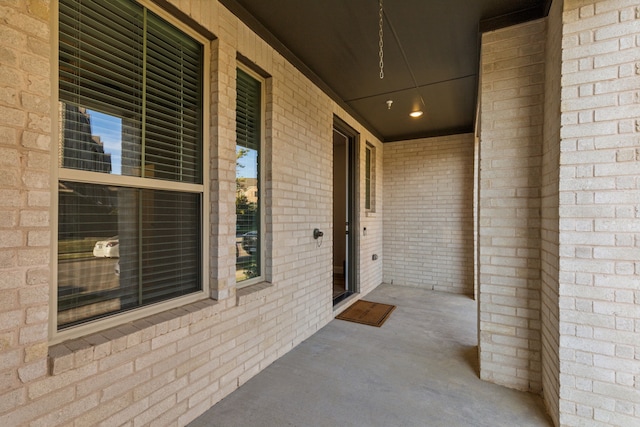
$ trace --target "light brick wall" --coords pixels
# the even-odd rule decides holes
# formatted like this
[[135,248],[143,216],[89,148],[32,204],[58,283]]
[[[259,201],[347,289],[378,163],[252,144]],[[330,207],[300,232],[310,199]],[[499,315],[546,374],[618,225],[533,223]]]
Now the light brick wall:
[[540,292],[540,202],[545,43],[546,20],[541,20],[483,34],[482,41],[481,70],[481,106],[479,172],[479,330],[480,372],[483,379],[522,390],[541,391]]
[[[47,334],[51,274],[51,192],[56,184],[49,168],[57,151],[51,140],[51,125],[56,118],[50,109],[53,91],[50,72],[57,69],[51,31],[54,26],[53,2],[34,0],[26,2],[4,2],[0,10],[0,207],[0,425],[184,425],[333,319],[331,234],[332,220],[332,153],[331,130],[335,113],[379,148],[381,143],[350,117],[297,70],[215,1],[176,1],[172,3],[219,37],[211,43],[210,189],[211,199],[210,274],[212,299],[187,305],[50,347]],[[267,248],[266,283],[236,290],[235,282],[235,73],[237,52],[271,75],[267,81],[266,146]],[[361,219],[368,228],[361,253],[382,253],[382,214]],[[373,262],[369,260],[359,265],[363,296],[382,281],[380,262]],[[323,246],[318,247],[311,233],[315,227],[326,230]],[[380,148],[378,171],[382,173],[382,152]]]
[[[375,164],[373,169],[375,177],[372,191],[375,196],[371,212],[365,212],[364,197],[365,192],[364,179],[361,180],[360,199],[361,203],[360,211],[366,213],[360,217],[360,279],[360,291],[366,294],[383,282],[384,253],[383,248],[383,162],[384,146],[372,136],[368,135],[366,140],[361,139],[360,169],[364,177],[365,163],[365,141],[371,144],[375,153]],[[373,260],[373,255],[377,255],[377,259]],[[366,227],[366,235],[364,230]]]
[[26,384],[43,379],[47,373],[46,361],[49,308],[48,302],[50,273],[50,213],[52,180],[50,176],[51,120],[50,43],[49,10],[46,2],[14,2],[0,7],[0,113],[0,413],[27,402]]
[[562,27],[562,0],[555,0],[549,13],[546,43],[544,123],[542,152],[541,191],[541,327],[542,351],[542,375],[543,395],[546,406],[555,424],[559,426],[559,400],[560,378],[559,353],[559,323],[558,286],[559,268],[558,264],[559,232],[559,197],[558,193],[559,177],[560,131],[560,90]]
[[384,144],[384,201],[383,205],[384,219],[384,282],[412,286],[435,290],[473,295],[473,185],[474,139],[472,134],[450,136]]
[[211,43],[211,93],[210,136],[212,141],[219,141],[210,145],[210,204],[211,208],[210,221],[211,227],[210,256],[211,264],[210,281],[211,297],[220,300],[235,297],[235,247],[236,243],[235,216],[235,209],[228,209],[235,203],[236,191],[236,170],[235,139],[235,103],[236,99],[235,76],[237,66],[235,48],[226,40],[217,39]]
[[640,425],[640,240],[640,29],[640,6],[636,0],[589,1],[565,0],[562,45],[562,117],[560,171],[560,356],[561,376],[560,399],[560,423],[567,426],[625,426]]

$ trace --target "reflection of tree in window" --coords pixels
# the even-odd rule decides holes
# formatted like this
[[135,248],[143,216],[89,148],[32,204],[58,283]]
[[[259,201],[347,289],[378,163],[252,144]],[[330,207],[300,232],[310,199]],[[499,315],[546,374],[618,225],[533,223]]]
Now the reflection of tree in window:
[[236,243],[236,281],[240,282],[261,276],[261,218],[260,205],[261,201],[260,182],[261,118],[261,82],[238,67],[237,71],[236,124]]

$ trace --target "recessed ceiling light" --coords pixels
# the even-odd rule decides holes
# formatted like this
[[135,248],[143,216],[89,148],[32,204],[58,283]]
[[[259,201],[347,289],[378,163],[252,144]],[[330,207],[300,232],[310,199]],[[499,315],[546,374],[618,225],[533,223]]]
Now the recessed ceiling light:
[[414,111],[410,113],[410,115],[411,117],[416,118],[420,117],[424,114],[423,113],[422,111]]

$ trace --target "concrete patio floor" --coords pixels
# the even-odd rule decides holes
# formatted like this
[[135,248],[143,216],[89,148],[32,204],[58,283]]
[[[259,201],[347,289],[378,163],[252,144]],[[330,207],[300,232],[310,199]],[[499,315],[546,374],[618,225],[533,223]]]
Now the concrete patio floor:
[[334,320],[191,423],[191,427],[214,426],[224,427],[279,426],[339,427],[352,426],[428,426],[519,427],[552,425],[539,396],[509,389],[480,380],[478,376],[477,349],[477,318],[476,302],[465,296],[383,284],[363,299],[398,306],[381,328]]

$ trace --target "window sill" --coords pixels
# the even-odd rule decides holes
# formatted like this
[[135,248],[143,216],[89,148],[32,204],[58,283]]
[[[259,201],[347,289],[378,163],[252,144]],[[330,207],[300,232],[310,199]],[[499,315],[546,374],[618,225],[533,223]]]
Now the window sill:
[[366,217],[376,217],[377,215],[378,214],[374,211],[369,211],[365,213]]
[[151,340],[218,314],[223,306],[213,300],[206,299],[179,307],[80,338],[69,340],[49,347],[49,374],[53,376],[78,368]]
[[251,285],[238,289],[236,292],[237,305],[241,306],[260,299],[266,296],[270,291],[273,287],[273,284],[268,282],[262,282],[255,284]]

